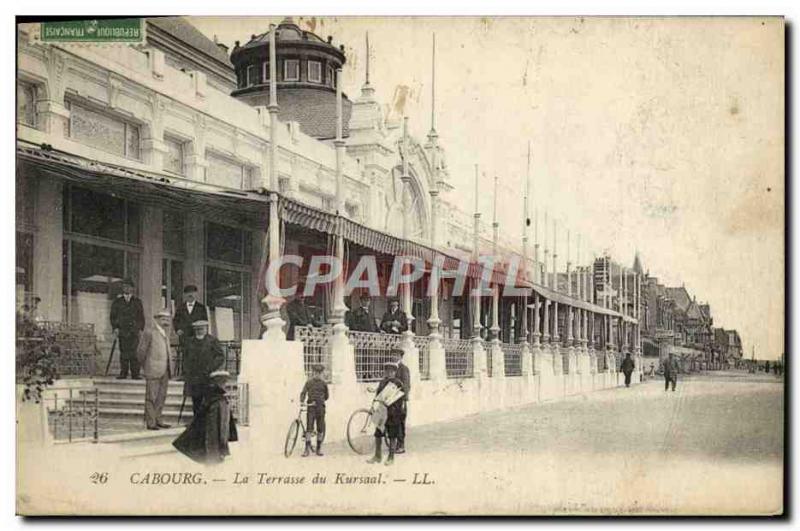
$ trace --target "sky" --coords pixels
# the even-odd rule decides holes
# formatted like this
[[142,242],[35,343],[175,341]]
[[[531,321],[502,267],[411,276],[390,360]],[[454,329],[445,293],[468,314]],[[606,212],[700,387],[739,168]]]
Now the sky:
[[[528,143],[531,147],[531,218],[538,210],[541,241],[544,211],[559,221],[559,254],[564,260],[567,228],[571,233],[573,263],[577,256],[577,233],[581,233],[582,259],[608,251],[614,259],[631,266],[638,250],[645,269],[668,285],[685,285],[698,302],[710,303],[715,326],[739,329],[746,355],[764,359],[781,357],[784,338],[784,38],[782,18],[500,18],[442,17],[416,18],[294,17],[301,26],[346,47],[343,92],[355,100],[365,79],[366,33],[370,34],[370,81],[388,116],[396,115],[397,94],[408,94],[404,107],[412,134],[421,139],[430,129],[432,35],[436,34],[436,129],[446,153],[453,199],[470,212],[474,203],[474,164],[483,172],[479,205],[485,219],[492,214],[492,178],[499,176],[500,229],[508,238],[521,238]],[[282,18],[192,18],[191,22],[208,35],[232,47],[236,39],[244,43]]]

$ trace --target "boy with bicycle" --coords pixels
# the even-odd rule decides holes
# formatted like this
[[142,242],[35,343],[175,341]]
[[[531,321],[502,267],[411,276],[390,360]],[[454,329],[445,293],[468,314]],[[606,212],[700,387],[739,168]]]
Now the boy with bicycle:
[[315,433],[316,427],[316,455],[323,456],[321,449],[325,434],[325,403],[329,396],[328,386],[323,377],[324,366],[321,364],[315,364],[312,368],[312,375],[306,382],[300,395],[300,399],[301,403],[308,398],[307,409],[307,427],[305,445],[305,450],[301,457],[306,457],[310,455],[311,451],[311,440]]

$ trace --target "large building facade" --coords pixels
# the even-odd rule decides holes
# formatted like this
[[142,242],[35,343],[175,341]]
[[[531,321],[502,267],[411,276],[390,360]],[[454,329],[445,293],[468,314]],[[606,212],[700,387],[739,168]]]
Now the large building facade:
[[[412,255],[430,262],[439,254],[450,264],[488,254],[502,257],[501,273],[516,256],[524,265],[517,283],[528,291],[525,297],[470,296],[454,292],[452,282],[445,280],[434,301],[425,291],[427,277],[413,286],[403,304],[417,336],[439,331],[444,339],[494,338],[508,344],[523,342],[556,354],[574,349],[638,353],[642,274],[606,261],[602,279],[597,264],[557,264],[553,245],[505,240],[475,213],[467,211],[450,198],[456,184],[471,181],[471,176],[452,177],[434,126],[423,140],[412,137],[403,121],[385,119],[368,76],[356,97],[341,96],[341,113],[337,110],[338,70],[347,66],[342,46],[300,28],[290,19],[230,50],[204,36],[183,19],[148,19],[148,40],[143,46],[97,47],[43,44],[35,39],[33,27],[18,29],[17,199],[17,298],[19,307],[40,299],[37,310],[42,320],[93,325],[100,346],[111,343],[110,308],[124,278],[132,279],[148,313],[180,304],[183,285],[197,285],[200,299],[210,308],[213,332],[231,342],[260,337],[264,325],[263,278],[273,238],[280,253],[310,257],[334,253],[336,237],[343,237],[347,265],[366,255],[375,256],[382,279],[398,255]],[[329,323],[336,303],[330,288],[322,287],[311,295],[310,305]],[[309,271],[303,266],[280,271],[285,284],[303,280]],[[272,71],[276,74],[277,108],[273,108],[269,95]],[[387,306],[386,297],[376,299],[372,310],[378,318]],[[481,270],[470,266],[466,272],[470,282],[480,280]],[[506,282],[500,272],[491,278],[497,287]],[[269,65],[273,39],[276,65]]]

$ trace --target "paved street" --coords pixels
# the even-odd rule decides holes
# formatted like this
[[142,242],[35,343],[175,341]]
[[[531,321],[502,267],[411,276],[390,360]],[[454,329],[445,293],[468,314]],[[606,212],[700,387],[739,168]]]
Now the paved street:
[[[159,505],[189,515],[213,505],[214,511],[248,513],[330,514],[346,510],[353,514],[677,514],[773,514],[781,511],[783,435],[783,382],[770,375],[727,372],[681,378],[676,392],[664,392],[662,379],[633,387],[601,391],[557,402],[537,404],[409,430],[408,453],[399,456],[393,467],[366,464],[366,456],[355,455],[344,443],[326,444],[324,457],[299,458],[299,451],[289,459],[254,442],[232,445],[232,458],[219,467],[202,467],[175,453],[124,461],[113,455],[93,455],[91,470],[110,470],[115,487],[135,489],[136,496],[146,496],[149,488],[130,485],[128,478],[148,472],[201,472],[210,484],[205,488],[187,487],[159,488]],[[77,489],[92,494],[98,507],[114,498],[114,489],[98,491],[85,480],[87,449],[60,448],[74,453],[71,476]],[[277,478],[306,478],[305,484],[258,483],[257,474]],[[249,485],[237,485],[233,479],[238,474],[252,475]],[[50,468],[45,459],[35,468],[45,475]],[[310,482],[316,476],[328,477],[324,484]],[[136,497],[131,497],[129,511],[137,507]]]

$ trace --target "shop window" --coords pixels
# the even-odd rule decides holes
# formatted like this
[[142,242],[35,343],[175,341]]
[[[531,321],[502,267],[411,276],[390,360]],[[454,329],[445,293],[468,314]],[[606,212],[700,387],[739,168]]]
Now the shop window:
[[299,60],[293,59],[289,59],[284,61],[284,81],[299,81],[300,68],[299,65]]
[[23,82],[17,82],[17,122],[36,128],[36,102],[37,90],[34,84]]
[[131,244],[138,244],[140,240],[140,209],[136,204],[114,196],[100,193],[77,187],[65,187],[64,215],[65,230],[72,233],[87,235],[109,240]]
[[111,341],[110,309],[112,302],[121,292],[121,280],[131,277],[138,286],[139,268],[139,253],[130,251],[123,248],[79,241],[65,240],[64,245],[64,277],[63,282],[67,307],[68,321],[75,323],[90,323],[94,325],[96,335],[100,341]]
[[210,222],[206,225],[206,255],[208,259],[232,264],[247,265],[251,264],[251,236],[250,232],[233,227]]
[[180,175],[184,175],[184,160],[185,142],[171,137],[165,136],[164,140],[167,150],[164,156],[164,169],[173,173]]
[[168,210],[164,210],[163,215],[163,250],[165,254],[181,256],[185,254],[185,217],[183,213]]
[[315,83],[322,83],[322,64],[318,61],[308,61],[308,81]]
[[68,101],[67,105],[70,111],[68,135],[73,140],[112,154],[133,159],[140,159],[140,132],[138,126],[113,116]]

